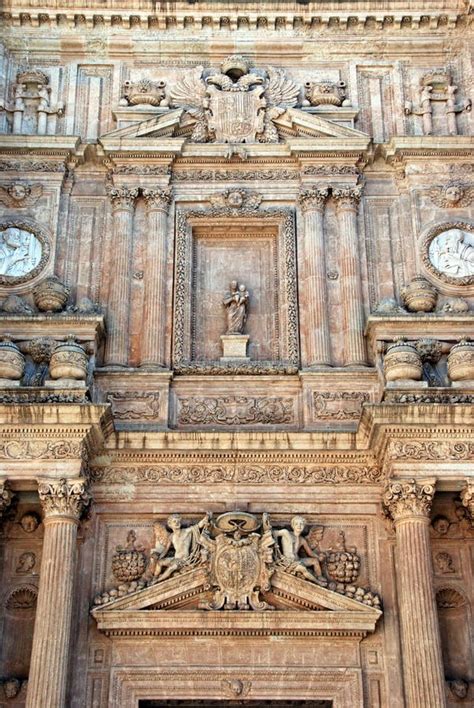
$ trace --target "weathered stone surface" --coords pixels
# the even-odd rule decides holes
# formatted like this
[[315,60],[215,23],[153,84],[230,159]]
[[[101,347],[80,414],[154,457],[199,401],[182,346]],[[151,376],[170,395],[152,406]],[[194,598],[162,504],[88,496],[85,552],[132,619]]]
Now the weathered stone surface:
[[474,700],[473,648],[469,631],[472,614],[474,391],[472,341],[474,337],[474,186],[471,46],[473,30],[466,1],[378,0],[229,2],[225,0],[163,3],[62,0],[9,0],[3,9],[0,53],[0,323],[2,377],[0,383],[0,634],[0,705],[100,708],[185,701],[187,706],[229,701],[310,704],[349,708],[417,708],[468,705]]

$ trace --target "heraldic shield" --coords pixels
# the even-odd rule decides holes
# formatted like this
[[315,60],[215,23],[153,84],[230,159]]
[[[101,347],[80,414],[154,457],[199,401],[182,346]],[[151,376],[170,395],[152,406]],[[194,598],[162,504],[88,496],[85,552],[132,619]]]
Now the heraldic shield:
[[264,89],[260,86],[248,92],[238,91],[222,91],[211,85],[208,89],[209,101],[209,110],[211,114],[209,121],[209,129],[215,133],[215,139],[219,142],[231,142],[235,143],[250,142],[255,142],[257,134],[263,132],[266,101],[262,96]]

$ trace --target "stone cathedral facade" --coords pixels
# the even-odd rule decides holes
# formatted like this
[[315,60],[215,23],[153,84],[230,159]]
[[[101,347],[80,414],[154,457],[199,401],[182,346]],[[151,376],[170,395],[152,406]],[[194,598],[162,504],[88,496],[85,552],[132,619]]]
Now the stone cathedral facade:
[[1,8],[0,109],[0,705],[4,708],[187,708],[237,705],[324,708],[453,708],[474,705],[473,597],[474,495],[474,214],[472,7],[470,0],[241,0],[87,0],[6,0]]

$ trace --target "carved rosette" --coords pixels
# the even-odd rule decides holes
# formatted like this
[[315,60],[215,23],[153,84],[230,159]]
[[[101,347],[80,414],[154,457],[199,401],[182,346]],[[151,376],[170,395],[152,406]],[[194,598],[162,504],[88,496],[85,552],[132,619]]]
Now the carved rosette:
[[10,489],[7,481],[0,481],[0,520],[4,513],[10,505],[13,497],[13,494]]
[[383,505],[385,510],[395,523],[407,519],[418,517],[425,519],[428,524],[429,516],[434,495],[435,489],[435,480],[425,480],[417,481],[413,479],[408,480],[392,480],[388,482],[383,494]]
[[306,189],[302,189],[299,194],[298,198],[300,206],[303,212],[314,211],[323,211],[328,197],[328,188],[311,187]]
[[344,211],[357,212],[362,194],[362,189],[359,185],[355,187],[332,187],[332,195],[336,203],[338,211]]
[[68,480],[62,478],[58,480],[40,480],[38,486],[38,492],[46,520],[47,518],[66,517],[79,522],[80,517],[91,501],[91,496],[87,490],[87,481],[81,478],[72,480]]
[[148,211],[155,210],[166,213],[168,212],[172,197],[172,193],[171,188],[167,187],[163,188],[144,188],[142,192]]
[[139,194],[139,189],[135,187],[134,188],[118,187],[110,187],[108,190],[108,195],[111,201],[113,211],[117,211],[121,210],[128,211],[132,211],[134,207],[135,201]]

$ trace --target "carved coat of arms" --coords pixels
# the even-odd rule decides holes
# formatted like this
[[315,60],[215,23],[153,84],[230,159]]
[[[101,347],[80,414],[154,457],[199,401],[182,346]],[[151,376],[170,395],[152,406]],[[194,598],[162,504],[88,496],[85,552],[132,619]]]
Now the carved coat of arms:
[[270,67],[266,70],[251,69],[249,63],[241,56],[231,56],[222,63],[220,71],[206,70],[201,66],[197,67],[179,81],[171,92],[171,105],[185,108],[187,112],[195,121],[191,139],[195,142],[226,142],[231,143],[278,142],[278,133],[273,121],[287,109],[298,104],[299,88],[282,70]]

